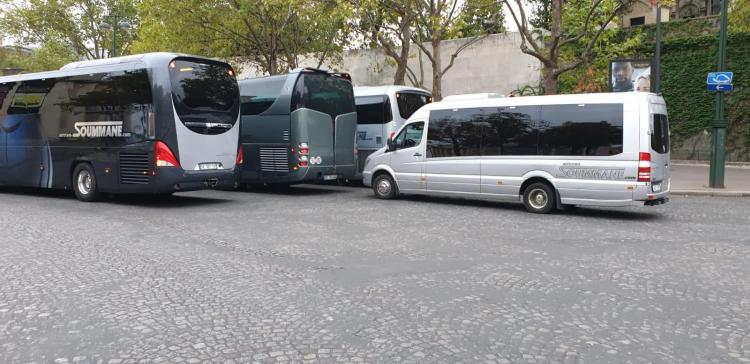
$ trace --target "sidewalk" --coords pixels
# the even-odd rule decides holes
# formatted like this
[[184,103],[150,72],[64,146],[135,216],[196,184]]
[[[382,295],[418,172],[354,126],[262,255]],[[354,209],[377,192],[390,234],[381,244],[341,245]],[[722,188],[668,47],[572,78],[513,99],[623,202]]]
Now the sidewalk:
[[725,189],[716,189],[708,188],[709,178],[709,166],[706,164],[697,164],[674,161],[671,166],[671,194],[676,195],[717,196],[734,197],[750,197],[750,168],[746,166],[735,166],[727,165],[725,176]]

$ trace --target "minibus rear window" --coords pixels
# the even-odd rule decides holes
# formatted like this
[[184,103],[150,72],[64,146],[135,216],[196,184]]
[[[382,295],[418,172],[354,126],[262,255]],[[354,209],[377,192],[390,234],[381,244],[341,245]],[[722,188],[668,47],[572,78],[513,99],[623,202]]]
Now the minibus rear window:
[[653,114],[653,130],[651,136],[651,146],[654,151],[660,154],[664,154],[669,152],[670,147],[669,138],[669,130],[668,119],[666,115],[660,114]]

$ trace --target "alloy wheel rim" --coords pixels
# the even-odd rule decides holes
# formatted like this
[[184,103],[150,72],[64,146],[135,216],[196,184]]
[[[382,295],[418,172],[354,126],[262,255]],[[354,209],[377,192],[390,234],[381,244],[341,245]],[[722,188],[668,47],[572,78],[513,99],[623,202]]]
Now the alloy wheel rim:
[[388,180],[382,179],[384,180],[379,181],[377,187],[378,192],[379,194],[384,196],[389,194],[391,190],[391,184]]
[[86,195],[91,192],[92,184],[92,179],[90,173],[84,170],[79,173],[77,179],[77,186],[80,193]]
[[529,202],[532,207],[536,209],[541,209],[547,206],[548,201],[548,197],[546,191],[539,189],[533,189],[529,195]]

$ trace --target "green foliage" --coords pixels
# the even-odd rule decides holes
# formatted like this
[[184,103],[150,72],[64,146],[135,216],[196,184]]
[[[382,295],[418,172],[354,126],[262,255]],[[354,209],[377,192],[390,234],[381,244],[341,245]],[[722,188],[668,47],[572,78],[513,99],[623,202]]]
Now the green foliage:
[[504,32],[502,3],[495,0],[466,0],[461,9],[461,13],[453,26],[453,32],[449,35],[456,38],[463,38],[479,36],[488,33],[494,34]]
[[[118,54],[126,53],[138,25],[135,15],[135,0],[42,0],[28,1],[0,0],[0,6],[5,10],[0,17],[0,27],[20,45],[32,48],[40,48],[39,57],[31,57],[38,61],[33,68],[41,68],[58,64],[59,60],[68,59],[71,54],[78,58],[92,59],[108,57],[111,47],[112,31],[99,27],[103,23],[112,23],[108,15],[114,12],[123,19],[128,19],[132,30],[118,30]],[[43,56],[52,56],[52,60],[43,59]]]
[[741,32],[750,32],[750,1],[746,0],[732,0],[729,5],[729,27],[730,31]]
[[209,56],[235,59],[253,64],[264,72],[274,74],[292,68],[296,68],[301,57],[314,53],[320,58],[325,59],[340,53],[348,41],[350,32],[348,22],[352,12],[347,2],[336,0],[240,0],[229,2],[218,0],[144,0],[137,8],[143,23],[135,49],[140,52],[169,50],[200,54]]
[[[709,131],[714,117],[714,94],[706,91],[706,73],[716,70],[718,41],[717,36],[703,36],[697,37],[673,39],[664,43],[662,62],[662,92],[668,104],[673,135],[677,144],[687,138],[703,131]],[[728,69],[735,71],[734,90],[726,96],[727,116],[730,126],[728,131],[727,146],[728,153],[733,159],[750,160],[750,130],[748,126],[750,119],[750,33],[735,33],[728,36]]]

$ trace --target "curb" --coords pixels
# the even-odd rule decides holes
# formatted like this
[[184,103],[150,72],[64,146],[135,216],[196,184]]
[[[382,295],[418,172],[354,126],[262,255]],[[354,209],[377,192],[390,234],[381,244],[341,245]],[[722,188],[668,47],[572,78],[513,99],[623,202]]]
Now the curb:
[[710,190],[671,190],[670,193],[672,195],[693,196],[699,196],[722,197],[750,197],[750,191],[732,191]]
[[[693,160],[671,160],[671,165],[694,166],[702,166],[706,167],[710,166],[709,161]],[[734,168],[750,168],[750,162],[725,162],[725,167]]]

